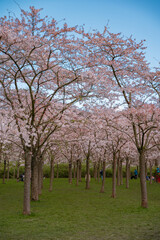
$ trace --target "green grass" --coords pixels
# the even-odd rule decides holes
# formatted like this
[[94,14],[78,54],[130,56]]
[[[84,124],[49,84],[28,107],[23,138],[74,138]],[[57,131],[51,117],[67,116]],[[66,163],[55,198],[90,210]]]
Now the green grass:
[[103,240],[160,240],[160,184],[154,183],[151,186],[148,182],[148,191],[149,209],[142,209],[140,206],[140,193],[139,180],[134,180],[130,181],[130,188],[126,190],[125,185],[117,187],[117,199],[111,199],[111,179],[106,179],[105,189],[105,193],[99,193],[101,184],[98,184],[93,178],[90,184],[90,190],[85,190],[85,184],[84,179],[77,188],[74,181],[70,186],[67,179],[54,179],[54,185],[53,192],[48,192],[49,184],[49,180],[45,178],[43,193],[40,197],[40,201],[31,203],[31,208],[32,214],[29,216],[22,216],[23,200],[23,182],[18,183],[14,180],[10,180],[4,184],[0,183],[0,240],[59,240],[94,240],[98,239]]

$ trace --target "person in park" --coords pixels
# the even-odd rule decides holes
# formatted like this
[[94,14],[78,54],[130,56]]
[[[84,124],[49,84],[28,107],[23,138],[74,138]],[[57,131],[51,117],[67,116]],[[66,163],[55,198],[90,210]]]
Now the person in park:
[[148,176],[146,176],[146,180],[149,181],[150,179],[150,177]]
[[134,170],[134,175],[130,177],[132,178],[130,179],[137,179],[138,175],[137,169]]
[[157,167],[156,172],[155,179],[156,177],[156,182],[160,183],[160,171],[159,167]]
[[101,168],[100,173],[100,175],[103,182],[103,170]]
[[136,180],[138,176],[138,174],[137,169],[134,170],[134,176]]
[[25,177],[24,173],[20,175],[20,180],[23,181],[24,181],[24,177]]

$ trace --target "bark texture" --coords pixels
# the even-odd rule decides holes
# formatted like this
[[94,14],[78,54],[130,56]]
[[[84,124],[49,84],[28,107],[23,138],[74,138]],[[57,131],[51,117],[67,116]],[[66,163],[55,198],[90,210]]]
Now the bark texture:
[[8,181],[10,176],[9,175],[10,168],[9,163],[9,159],[7,162],[7,179]]
[[24,188],[24,193],[23,210],[23,214],[25,215],[29,215],[30,213],[30,187],[31,179],[30,181],[31,177],[31,155],[29,151],[26,151],[25,156],[25,171]]
[[81,179],[81,160],[79,160],[79,182],[83,181]]
[[120,185],[123,185],[123,173],[122,160],[120,160]]
[[90,169],[89,168],[89,153],[86,160],[86,189],[89,189],[90,188],[89,181],[90,176],[89,173]]
[[143,208],[147,208],[148,206],[147,192],[146,177],[146,169],[145,160],[144,151],[142,150],[140,151],[139,152],[139,158],[140,172],[140,176],[141,192],[141,205]]
[[152,184],[152,165],[150,161],[150,184]]
[[113,161],[112,170],[113,168],[112,173],[112,198],[116,198],[116,156],[114,152],[113,155]]
[[120,170],[121,172],[120,165],[120,159],[118,157],[117,162],[117,185],[120,186],[120,173],[121,175]]
[[41,195],[42,194],[43,180],[43,168],[42,155],[39,159],[38,164],[38,194]]
[[5,180],[6,172],[6,160],[4,160],[4,166],[3,179],[3,184],[5,184]]
[[38,201],[39,199],[38,188],[39,190],[38,185],[38,162],[37,158],[33,156],[32,158],[31,167],[31,200],[34,201]]
[[53,190],[53,186],[54,172],[54,158],[55,157],[51,156],[50,165],[50,182],[49,191],[52,191]]
[[104,193],[105,180],[105,176],[106,174],[105,173],[106,163],[107,162],[103,161],[103,177],[102,184],[100,192],[103,193]]
[[59,178],[59,166],[57,162],[57,173],[56,177]]
[[18,159],[17,164],[17,182],[19,182],[19,173],[20,163]]
[[97,163],[94,163],[94,177],[97,182]]
[[74,175],[73,173],[74,176],[74,180],[76,177],[76,162],[74,162],[74,170],[73,168]]
[[70,160],[69,163],[69,184],[72,184],[72,160]]
[[79,160],[77,160],[77,173],[76,182],[76,186],[80,185],[79,184]]
[[98,184],[100,181],[100,159],[98,162],[97,172]]
[[130,172],[129,160],[127,156],[126,161],[126,187],[128,190],[129,186],[129,181],[130,177],[129,170]]

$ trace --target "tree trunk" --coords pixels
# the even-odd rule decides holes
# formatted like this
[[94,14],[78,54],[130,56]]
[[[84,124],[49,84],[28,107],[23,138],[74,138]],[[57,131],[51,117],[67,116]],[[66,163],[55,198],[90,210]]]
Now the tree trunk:
[[2,161],[2,143],[0,143],[0,165]]
[[38,164],[38,194],[41,195],[42,193],[42,188],[43,176],[43,172],[42,165],[43,167],[42,159],[42,155],[39,159]]
[[139,151],[139,157],[140,173],[140,177],[141,193],[141,205],[143,208],[147,208],[148,207],[147,192],[146,178],[146,174],[145,161],[144,151],[142,150],[143,151]]
[[10,171],[9,164],[9,159],[7,162],[7,180],[9,180],[9,169]]
[[103,193],[104,193],[105,177],[106,175],[105,169],[106,167],[106,163],[107,162],[103,161],[103,177],[102,184],[100,192]]
[[97,182],[97,163],[95,163],[94,166],[94,177]]
[[72,160],[70,160],[69,163],[69,184],[72,184]]
[[120,159],[118,157],[117,162],[117,186],[120,186],[120,173],[121,175],[120,170],[121,170],[120,167]]
[[76,163],[74,161],[74,171],[73,169],[74,173],[74,180],[76,177]]
[[32,158],[31,165],[31,171],[32,169],[31,174],[31,200],[34,201],[38,201],[39,197],[38,192],[39,187],[38,189],[38,162],[36,158],[36,157],[33,156]]
[[20,165],[20,161],[18,159],[17,164],[17,182],[19,182],[19,171]]
[[[130,163],[129,161],[128,171],[129,181],[131,178],[131,168]],[[138,179],[138,175],[137,173],[137,177]]]
[[42,158],[42,162],[41,173],[41,189],[43,189],[43,177],[44,179],[43,174],[43,165],[44,163]]
[[24,188],[24,193],[23,210],[23,214],[25,215],[29,215],[30,213],[30,191],[31,175],[31,154],[28,149],[27,151],[26,149],[25,156],[25,171]]
[[54,172],[54,158],[55,157],[51,156],[50,167],[50,182],[49,191],[52,191],[53,190],[53,186]]
[[150,184],[152,184],[152,165],[150,161]]
[[120,160],[120,185],[123,185],[123,173],[122,160]]
[[126,187],[128,190],[129,186],[129,181],[130,177],[129,170],[129,159],[127,156],[126,161]]
[[77,160],[77,172],[76,185],[77,187],[79,184],[79,160]]
[[138,175],[137,173],[137,179],[139,175],[139,166],[137,164],[137,171]]
[[145,162],[145,175],[147,176],[148,175],[147,172],[147,162]]
[[95,180],[95,163],[93,163],[93,177]]
[[5,184],[5,180],[6,172],[6,160],[4,160],[4,166],[3,179],[3,184]]
[[116,155],[117,154],[113,153],[113,164],[112,179],[112,197],[115,198],[116,196]]
[[86,160],[86,189],[89,189],[90,188],[89,183],[90,178],[89,171],[89,153]]
[[82,168],[81,164],[81,160],[79,160],[79,182],[83,181],[81,179],[81,166]]
[[97,173],[98,180],[98,184],[100,181],[100,161],[98,161],[98,165],[97,169],[98,175]]
[[57,176],[55,177],[59,178],[59,166],[57,162]]

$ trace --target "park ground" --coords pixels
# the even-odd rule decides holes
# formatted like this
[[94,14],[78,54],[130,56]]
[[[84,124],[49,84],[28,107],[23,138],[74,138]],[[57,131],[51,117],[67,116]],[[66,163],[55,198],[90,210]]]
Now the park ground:
[[160,184],[154,182],[151,186],[147,181],[149,207],[146,209],[140,208],[140,188],[139,179],[130,181],[130,188],[126,190],[125,185],[117,186],[117,195],[116,199],[111,199],[111,179],[107,178],[105,185],[105,193],[100,193],[100,188],[101,184],[92,179],[89,190],[85,190],[85,183],[83,179],[79,186],[75,186],[75,180],[70,186],[67,179],[55,179],[53,185],[53,191],[49,193],[49,179],[44,180],[43,192],[38,202],[31,202],[31,209],[32,212],[30,216],[22,216],[23,202],[23,182],[16,183],[16,180],[10,179],[4,184],[0,183],[0,240],[87,240],[160,240]]

